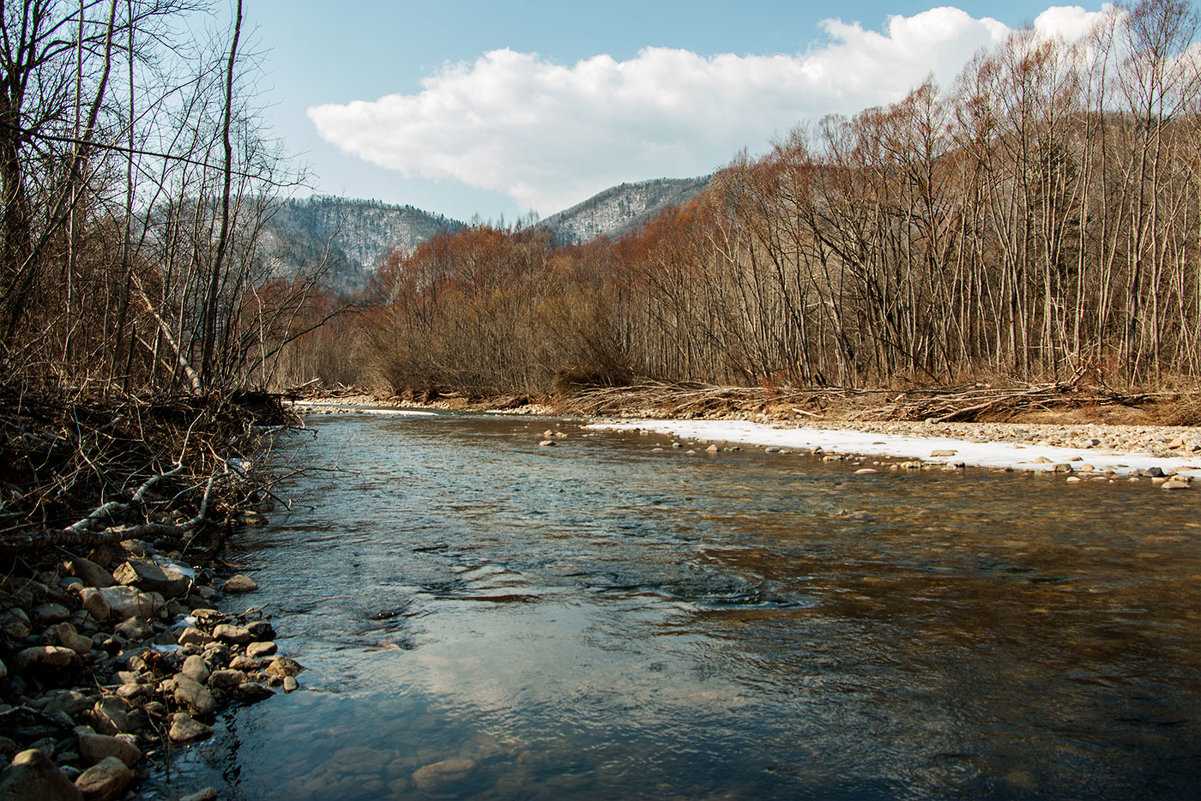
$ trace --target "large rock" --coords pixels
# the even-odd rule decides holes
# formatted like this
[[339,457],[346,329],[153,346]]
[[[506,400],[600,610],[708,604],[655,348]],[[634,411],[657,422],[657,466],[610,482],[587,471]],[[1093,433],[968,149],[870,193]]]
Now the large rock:
[[214,641],[213,637],[197,628],[188,625],[178,634],[177,641],[179,645],[195,645],[202,646]]
[[208,681],[210,674],[210,669],[204,658],[196,654],[187,657],[182,666],[180,673],[189,677],[202,685]]
[[252,579],[242,574],[236,574],[226,581],[222,586],[222,590],[227,593],[244,593],[254,591],[258,589],[257,583]]
[[82,773],[75,781],[75,785],[82,793],[86,801],[112,801],[121,797],[132,781],[133,777],[131,772],[124,762],[117,758],[111,756],[105,758]]
[[106,588],[85,588],[81,593],[82,606],[97,620],[108,620],[111,616],[124,621],[132,616],[150,619],[155,617],[161,604],[153,595],[139,591],[136,587],[115,586]]
[[85,731],[79,734],[79,751],[87,764],[96,764],[109,757],[115,757],[128,767],[132,767],[143,757],[140,749],[132,742],[132,738],[128,735],[120,737],[103,735]]
[[257,659],[268,656],[273,655],[277,652],[277,647],[275,641],[268,641],[264,642],[253,642],[247,645],[246,652],[247,657],[253,659]]
[[186,595],[191,585],[190,578],[173,569],[169,573],[167,568],[150,561],[131,559],[119,566],[113,573],[114,578],[122,585],[131,585],[150,592],[157,592],[168,598],[177,598]]
[[215,709],[215,699],[209,690],[187,674],[180,673],[175,678],[176,685],[174,693],[174,697],[177,703],[195,714],[204,715],[211,714]]
[[92,719],[96,729],[103,734],[114,735],[131,732],[133,728],[129,713],[130,707],[124,700],[114,697],[100,699],[93,707]]
[[219,624],[213,630],[213,635],[216,639],[238,645],[244,645],[249,643],[253,640],[253,636],[245,626],[238,626],[230,624]]
[[68,620],[71,616],[71,610],[61,604],[51,602],[38,605],[33,610],[33,621],[40,626],[46,626],[62,622]]
[[0,801],[82,801],[84,795],[67,777],[63,775],[50,759],[40,751],[32,749],[16,754],[11,765],[0,774]]
[[174,742],[180,744],[185,744],[205,739],[212,735],[212,728],[194,719],[186,713],[176,713],[173,717],[168,737]]
[[234,669],[223,669],[214,671],[211,673],[207,681],[208,686],[216,690],[225,691],[233,690],[246,680],[245,675],[241,671]]
[[116,582],[112,574],[96,563],[90,560],[82,558],[76,558],[67,563],[68,571],[73,575],[77,577],[88,587],[112,587]]

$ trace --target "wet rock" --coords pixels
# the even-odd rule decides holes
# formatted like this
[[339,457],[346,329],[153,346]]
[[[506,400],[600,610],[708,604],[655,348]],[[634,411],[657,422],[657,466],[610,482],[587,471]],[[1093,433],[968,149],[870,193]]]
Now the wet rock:
[[553,447],[558,444],[552,439],[546,439],[539,442],[539,447]]
[[181,674],[191,678],[202,685],[208,681],[211,672],[209,667],[201,656],[197,655],[190,655],[185,660],[181,670]]
[[266,669],[268,676],[281,679],[288,676],[295,676],[305,669],[304,667],[291,658],[285,656],[283,657],[278,657],[269,664]]
[[196,720],[186,713],[179,712],[173,716],[168,736],[174,742],[180,744],[186,744],[209,738],[213,733],[210,727]]
[[242,574],[237,574],[224,582],[222,586],[222,591],[228,593],[245,593],[254,591],[258,589],[257,583],[252,579]]
[[462,779],[474,769],[476,763],[470,759],[460,757],[441,761],[426,765],[414,772],[412,778],[418,789],[427,792],[434,790],[439,786],[445,783]]
[[0,774],[0,801],[81,801],[83,794],[54,764],[45,754],[35,749],[30,749],[16,754],[11,765]]
[[253,621],[246,624],[246,628],[251,634],[255,641],[265,641],[272,640],[275,636],[275,631],[270,623],[266,621]]
[[245,681],[245,676],[240,670],[232,669],[214,670],[209,676],[207,682],[208,686],[216,690],[225,691],[231,691]]
[[275,693],[270,689],[260,684],[244,680],[237,688],[232,691],[232,695],[241,702],[247,704],[254,704],[271,697]]
[[297,680],[294,676],[286,676],[283,680],[282,685],[285,693],[291,693],[299,688],[299,684]]
[[705,450],[709,453],[716,453],[721,451],[721,448],[715,444],[710,444]]
[[252,671],[261,668],[261,662],[242,655],[233,658],[229,663],[229,667],[238,671]]
[[272,640],[265,642],[253,642],[247,645],[246,652],[246,656],[251,659],[258,659],[262,657],[273,655],[277,652],[277,646]]
[[1053,471],[1055,473],[1069,473],[1073,472],[1073,468],[1071,464],[1065,463],[1054,464]]
[[78,577],[86,587],[112,587],[116,582],[112,574],[95,562],[78,556],[67,563],[68,572],[72,575]]
[[47,626],[66,621],[71,617],[71,610],[61,604],[55,603],[45,603],[37,606],[32,610],[32,618],[34,623],[40,626]]
[[875,474],[879,472],[876,469],[870,468],[862,468],[855,471],[855,475],[860,475]]
[[134,586],[149,592],[158,592],[166,598],[176,598],[186,595],[191,583],[190,579],[176,571],[172,571],[173,575],[168,573],[163,567],[153,562],[144,560],[127,560],[112,573],[117,582],[123,585]]
[[186,674],[180,673],[175,678],[175,686],[174,695],[175,701],[195,714],[208,715],[215,711],[216,706],[214,697],[208,689]]
[[126,735],[122,737],[103,735],[85,731],[78,735],[79,752],[87,764],[96,764],[109,757],[113,757],[119,760],[128,767],[132,767],[141,760],[142,754],[139,748],[131,741],[133,737]]
[[1160,488],[1166,490],[1171,490],[1190,489],[1190,483],[1185,479],[1181,477],[1173,477],[1170,478],[1160,485]]
[[75,787],[81,791],[86,801],[111,801],[121,797],[132,781],[133,776],[126,764],[116,757],[109,756],[84,771],[75,781]]
[[229,624],[219,624],[213,630],[213,636],[219,640],[239,645],[246,645],[252,641],[253,637],[246,627]]

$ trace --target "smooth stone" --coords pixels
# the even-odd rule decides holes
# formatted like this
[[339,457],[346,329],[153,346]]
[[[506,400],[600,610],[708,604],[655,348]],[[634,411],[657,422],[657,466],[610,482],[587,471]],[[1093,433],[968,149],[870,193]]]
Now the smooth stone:
[[222,591],[228,593],[244,593],[254,591],[258,589],[258,585],[250,578],[242,574],[236,574],[224,582],[222,586]]
[[0,774],[0,801],[81,801],[84,797],[80,791],[43,752],[34,749],[19,752],[14,758],[11,765]]
[[180,673],[189,677],[201,684],[206,683],[210,677],[211,671],[203,657],[194,654],[187,657],[184,661]]
[[59,672],[71,670],[80,667],[81,663],[80,655],[70,648],[59,646],[35,646],[19,651],[16,656],[15,665],[18,671]]
[[414,772],[412,778],[418,789],[427,792],[434,789],[444,783],[462,779],[475,768],[475,762],[470,759],[458,757],[426,765]]
[[277,651],[276,643],[272,641],[264,642],[253,642],[246,646],[246,656],[251,659],[257,659],[275,654]]
[[1166,490],[1174,490],[1189,489],[1190,485],[1188,481],[1180,479],[1172,478],[1160,485],[1160,488]]
[[870,468],[863,468],[855,471],[855,474],[858,475],[875,474],[879,472],[876,469]]
[[286,676],[283,680],[283,688],[286,693],[290,693],[300,688],[297,679],[293,676]]
[[86,801],[111,801],[121,797],[132,781],[133,777],[127,765],[117,757],[109,756],[86,770],[75,780],[75,785],[83,794]]
[[558,444],[552,439],[547,439],[539,442],[539,447],[553,447]]
[[226,691],[236,688],[245,681],[245,676],[240,670],[232,669],[213,670],[208,678],[207,683],[210,688]]
[[192,626],[188,626],[181,631],[177,638],[177,643],[181,645],[198,645],[202,646],[214,641],[212,636]]
[[258,670],[261,666],[261,662],[249,658],[243,655],[238,655],[229,662],[229,667],[238,671],[245,671]]
[[153,627],[146,621],[138,617],[130,617],[115,627],[114,632],[119,635],[130,641],[138,642],[147,639],[153,635],[154,631]]
[[77,557],[67,563],[68,572],[72,575],[78,577],[87,587],[111,587],[117,582],[112,574],[98,564],[85,558]]
[[142,754],[139,748],[133,743],[131,735],[119,736],[111,736],[98,734],[90,732],[83,732],[78,737],[80,754],[88,764],[95,764],[109,757],[115,757],[128,767],[132,767],[141,760]]
[[213,630],[213,636],[219,640],[239,645],[244,645],[250,643],[253,639],[252,634],[243,626],[238,626],[230,624],[223,624],[216,626]]
[[181,712],[173,716],[168,736],[174,742],[184,744],[198,741],[210,737],[213,732],[210,727],[196,720],[189,715]]
[[931,451],[930,456],[931,458],[946,457],[950,457],[957,454],[957,450],[951,449],[937,449]]
[[186,595],[191,583],[189,578],[173,570],[170,574],[161,566],[153,562],[142,560],[127,560],[112,573],[118,583],[128,586],[132,585],[149,592],[157,592],[168,598],[176,598]]
[[123,620],[133,617],[148,619],[155,617],[159,606],[154,597],[133,587],[122,586],[103,588],[87,588],[82,591],[81,597],[84,608],[97,620],[103,621],[113,617]]
[[81,656],[90,652],[93,646],[92,639],[78,633],[72,624],[63,622],[54,627],[54,639],[62,646],[70,649]]
[[132,732],[132,725],[129,714],[130,706],[121,699],[113,697],[107,697],[96,702],[92,710],[92,719],[96,729],[99,733],[112,735]]
[[40,626],[46,626],[56,624],[68,620],[71,616],[71,610],[61,604],[51,602],[38,605],[32,610],[33,616],[33,621]]
[[216,706],[214,697],[208,689],[186,674],[180,673],[175,678],[175,684],[174,697],[177,703],[190,709],[194,714],[207,715],[212,713]]

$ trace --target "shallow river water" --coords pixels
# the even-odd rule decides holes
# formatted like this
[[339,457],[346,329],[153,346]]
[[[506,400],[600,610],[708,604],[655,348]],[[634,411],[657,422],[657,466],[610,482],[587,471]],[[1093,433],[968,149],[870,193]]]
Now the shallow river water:
[[300,691],[231,713],[213,738],[175,761],[174,787],[216,785],[223,798],[737,799],[1054,798],[1195,798],[1201,783],[1201,492],[1162,493],[1144,485],[1065,485],[1049,476],[984,472],[853,475],[854,465],[758,450],[689,454],[659,437],[560,426],[569,436],[552,448],[537,445],[552,420],[449,415],[434,417],[321,417],[282,449],[297,464],[318,466],[279,488],[294,504],[271,513],[271,526],[242,533],[233,560],[263,588],[235,602],[266,607],[279,633],[280,650],[305,664]]

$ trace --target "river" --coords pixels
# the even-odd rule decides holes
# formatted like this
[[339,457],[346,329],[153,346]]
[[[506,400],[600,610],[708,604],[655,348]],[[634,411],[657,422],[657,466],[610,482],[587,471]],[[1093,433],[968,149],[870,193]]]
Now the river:
[[[1050,476],[981,471],[854,474],[855,465],[752,448],[713,454],[633,432],[584,432],[574,422],[493,416],[383,417],[314,417],[313,431],[291,436],[280,451],[280,469],[309,468],[279,487],[294,503],[271,513],[271,525],[243,533],[231,558],[263,588],[227,603],[265,605],[279,633],[279,648],[306,666],[300,690],[227,715],[214,738],[175,760],[175,787],[215,785],[223,798],[737,799],[1054,798],[1195,798],[1201,783],[1201,492],[1164,493],[1128,483],[1067,486]],[[538,447],[544,428],[566,432],[555,447]]]

